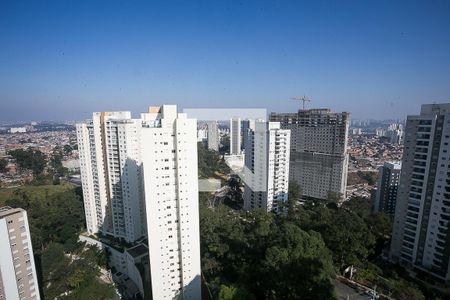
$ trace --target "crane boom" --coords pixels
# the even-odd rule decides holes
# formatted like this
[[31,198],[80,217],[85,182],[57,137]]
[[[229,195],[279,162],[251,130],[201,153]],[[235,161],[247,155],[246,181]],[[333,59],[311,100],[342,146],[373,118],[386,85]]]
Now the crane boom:
[[307,102],[311,102],[311,101],[308,97],[304,96],[300,97],[291,97],[290,99],[292,100],[301,101],[303,102],[302,109],[305,110],[305,103]]

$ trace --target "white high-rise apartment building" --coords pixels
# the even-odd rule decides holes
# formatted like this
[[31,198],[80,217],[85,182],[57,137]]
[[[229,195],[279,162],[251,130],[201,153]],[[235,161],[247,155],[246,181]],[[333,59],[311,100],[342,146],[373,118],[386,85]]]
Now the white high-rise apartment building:
[[131,119],[131,112],[102,112],[93,114],[92,120],[85,123],[77,124],[77,135],[79,150],[81,176],[87,228],[88,232],[93,233],[101,232],[119,238],[123,238],[128,242],[132,242],[145,235],[145,214],[143,197],[142,193],[140,136],[141,126],[141,120]]
[[281,123],[281,128],[291,130],[290,179],[294,181],[299,185],[302,192],[302,197],[306,199],[327,199],[331,196],[338,196],[342,199],[345,199],[349,157],[347,149],[347,142],[349,126],[349,114],[345,112],[339,113],[332,112],[328,109],[301,109],[296,113],[271,113],[270,117],[270,121],[277,121]]
[[262,208],[268,211],[282,212],[288,199],[289,175],[290,141],[290,130],[280,129],[280,122],[248,121],[247,126],[246,140],[244,141],[245,149],[245,157],[244,180],[245,185],[244,194],[244,209],[249,210],[257,208]]
[[403,144],[404,134],[403,126],[402,124],[394,123],[388,126],[386,133],[386,135],[389,139],[390,143],[397,145]]
[[381,137],[386,136],[386,129],[384,128],[376,128],[375,133],[375,134],[377,137]]
[[175,105],[165,105],[161,107],[151,107],[148,113],[142,115],[143,124],[142,133],[142,151],[148,233],[152,289],[153,299],[172,299],[181,294],[183,299],[201,299],[201,279],[198,199],[198,165],[196,135],[196,119],[188,119],[186,114],[178,113]]
[[14,127],[10,128],[10,133],[26,133],[27,131],[26,127]]
[[408,116],[406,126],[402,167],[393,227],[390,256],[391,260],[408,268],[422,270],[446,281],[450,281],[450,232],[449,228],[450,214],[450,104],[429,104],[422,105],[420,115]]
[[230,155],[240,155],[241,153],[241,122],[240,118],[236,117],[230,119]]
[[140,119],[132,119],[130,112],[94,113],[92,121],[77,125],[77,132],[87,227],[89,232],[94,233],[99,231],[132,242],[142,236],[147,236],[148,240],[152,299],[173,299],[177,297],[184,299],[201,299],[200,254],[198,199],[197,125],[196,119],[188,119],[186,114],[178,114],[176,105],[164,105],[160,107],[150,107],[148,113],[142,113]]
[[197,129],[197,142],[202,142],[207,141],[207,137],[208,131],[207,133],[207,128],[202,127]]
[[40,299],[37,277],[35,266],[27,215],[25,210],[19,208],[1,207],[0,212],[0,300],[14,300],[25,299],[36,300]]
[[208,121],[207,124],[207,137],[208,149],[215,150],[213,151],[218,151],[219,149],[219,139],[220,141],[219,135],[218,126],[216,121]]

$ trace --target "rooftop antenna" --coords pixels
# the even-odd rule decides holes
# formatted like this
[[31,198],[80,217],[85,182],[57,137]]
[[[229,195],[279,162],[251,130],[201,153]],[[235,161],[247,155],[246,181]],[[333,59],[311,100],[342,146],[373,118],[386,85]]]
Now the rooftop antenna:
[[307,97],[305,95],[301,97],[291,97],[290,99],[292,100],[301,101],[303,102],[302,109],[305,110],[305,103],[307,102],[311,102],[311,100]]

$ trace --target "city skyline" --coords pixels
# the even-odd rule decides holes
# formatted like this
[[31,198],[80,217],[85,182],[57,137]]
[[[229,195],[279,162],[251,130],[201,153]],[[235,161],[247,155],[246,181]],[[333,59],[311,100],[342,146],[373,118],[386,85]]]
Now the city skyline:
[[[231,129],[219,128],[207,122],[200,126],[185,112],[179,113],[175,105],[152,106],[136,120],[129,111],[93,113],[91,119],[66,130],[50,132],[17,128],[0,134],[0,205],[25,208],[30,214],[30,233],[21,232],[21,237],[32,235],[37,264],[35,273],[43,275],[42,294],[45,299],[64,294],[98,293],[102,299],[113,299],[115,293],[127,299],[140,295],[144,298],[222,299],[221,295],[238,283],[250,299],[293,299],[308,298],[329,299],[348,298],[349,294],[398,299],[409,293],[416,299],[438,299],[449,282],[450,266],[448,262],[449,191],[448,152],[450,103],[422,105],[419,115],[409,115],[405,124],[392,123],[386,128],[366,127],[370,134],[357,127],[349,131],[348,114],[324,109],[307,109],[292,113],[273,113],[268,121],[232,118]],[[3,278],[16,278],[18,293],[24,293],[22,271],[15,271],[24,264],[14,262],[22,257],[15,241],[18,222],[7,219],[3,231],[6,257],[10,267],[1,271]],[[325,272],[323,279],[311,281],[306,274],[312,263],[317,261],[320,272]],[[387,268],[379,272],[381,280],[360,277],[370,266]],[[70,286],[52,284],[72,279],[82,269],[82,285]],[[335,276],[349,277],[363,290],[357,290],[345,282],[333,283]],[[209,150],[207,142],[217,134],[221,144],[218,150]],[[426,273],[432,277],[423,277],[426,284],[415,286],[414,279]],[[207,190],[202,188],[200,181],[219,184]],[[15,292],[14,280],[6,282],[9,291]],[[401,266],[410,272],[401,272],[389,275]],[[337,271],[340,266],[349,266],[343,274]],[[239,141],[243,140],[243,148],[229,140]],[[395,168],[381,172],[380,166]],[[305,258],[307,263],[294,263]],[[365,127],[366,121],[355,123]],[[3,290],[0,277],[0,298]],[[227,264],[228,271],[219,270]],[[247,275],[238,277],[244,269]]]
[[207,300],[346,299],[450,299],[450,0],[307,1],[245,0],[236,1],[174,0],[50,1],[0,0],[0,300],[79,299]]
[[450,5],[447,1],[421,2],[328,3],[324,2],[303,3],[289,2],[282,5],[275,2],[176,3],[112,2],[96,2],[52,3],[4,2],[0,3],[0,32],[3,46],[0,50],[0,100],[1,106],[0,117],[3,121],[85,119],[93,111],[119,111],[126,108],[134,113],[150,103],[172,103],[181,108],[211,107],[215,108],[262,107],[274,112],[295,111],[301,106],[288,98],[305,95],[311,98],[310,108],[328,107],[335,111],[351,112],[353,118],[403,119],[423,103],[448,102],[450,71]]

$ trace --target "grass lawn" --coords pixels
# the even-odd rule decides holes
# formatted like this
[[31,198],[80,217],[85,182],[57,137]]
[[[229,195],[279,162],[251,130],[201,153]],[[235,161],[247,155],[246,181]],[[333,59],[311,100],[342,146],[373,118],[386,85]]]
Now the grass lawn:
[[4,205],[6,199],[10,198],[13,193],[18,190],[25,191],[30,197],[32,199],[40,198],[41,200],[48,192],[48,196],[58,193],[74,189],[74,186],[69,184],[63,184],[59,185],[45,185],[37,186],[29,185],[17,187],[7,188],[0,188],[0,207]]

